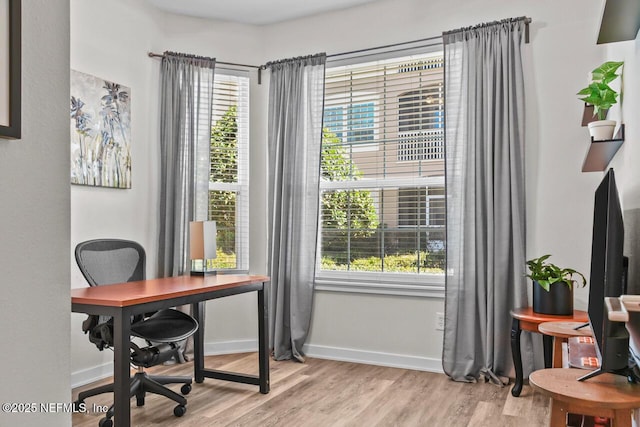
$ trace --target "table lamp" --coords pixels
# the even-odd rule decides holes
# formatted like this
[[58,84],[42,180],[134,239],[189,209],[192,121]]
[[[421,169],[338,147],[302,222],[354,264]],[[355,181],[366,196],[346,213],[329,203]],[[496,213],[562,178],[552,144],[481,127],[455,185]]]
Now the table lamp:
[[190,274],[199,276],[212,275],[216,275],[216,270],[210,267],[211,260],[216,258],[216,221],[192,221],[190,224],[190,250],[191,270]]

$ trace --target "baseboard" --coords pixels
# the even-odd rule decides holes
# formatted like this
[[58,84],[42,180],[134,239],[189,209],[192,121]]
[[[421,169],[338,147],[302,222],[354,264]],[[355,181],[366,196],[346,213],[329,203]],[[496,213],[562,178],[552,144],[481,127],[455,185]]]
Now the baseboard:
[[[443,373],[442,364],[440,359],[379,352],[315,345],[303,345],[303,351],[307,356],[323,359],[375,365],[432,372]],[[257,340],[237,340],[220,342],[205,343],[204,355],[214,355],[253,352],[258,350]],[[113,362],[107,363],[71,373],[71,388],[82,386],[111,376],[113,372]]]
[[204,352],[205,356],[214,355],[238,353],[254,352],[258,351],[258,345],[257,338],[253,340],[240,340],[219,342],[205,343],[204,348]]
[[78,387],[109,377],[113,375],[113,362],[109,362],[90,368],[78,371],[72,372],[71,377],[71,384],[72,388]]
[[443,373],[442,364],[441,359],[413,356],[380,352],[315,345],[303,345],[303,352],[308,356],[317,358],[341,361],[375,365],[432,372],[439,373]]
[[[205,343],[204,351],[205,355],[214,355],[238,353],[253,352],[258,351],[258,345],[257,340],[243,340],[209,343]],[[72,372],[71,377],[71,384],[72,388],[78,387],[109,377],[113,375],[113,362],[107,362],[107,363],[83,370]]]

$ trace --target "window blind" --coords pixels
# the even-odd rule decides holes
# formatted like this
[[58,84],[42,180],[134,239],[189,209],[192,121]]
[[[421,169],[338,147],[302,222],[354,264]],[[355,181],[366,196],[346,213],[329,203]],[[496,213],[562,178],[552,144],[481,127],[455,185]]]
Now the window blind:
[[216,221],[217,229],[217,257],[214,263],[215,268],[248,271],[248,227],[249,199],[248,194],[249,172],[249,77],[244,73],[226,74],[216,70],[213,94],[210,160],[209,199],[208,215],[210,220]]
[[325,80],[324,134],[322,147],[321,214],[318,259],[320,277],[327,272],[377,272],[443,275],[445,238],[444,191],[444,129],[443,58],[440,52],[421,55],[327,68]]

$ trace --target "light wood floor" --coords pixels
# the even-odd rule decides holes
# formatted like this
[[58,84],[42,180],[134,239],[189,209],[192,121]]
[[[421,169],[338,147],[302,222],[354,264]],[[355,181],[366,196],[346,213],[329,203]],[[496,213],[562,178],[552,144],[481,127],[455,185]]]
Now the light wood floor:
[[[271,391],[268,395],[259,394],[258,387],[208,379],[201,384],[193,384],[193,390],[188,396],[187,412],[181,419],[173,416],[174,402],[160,396],[148,395],[145,406],[137,407],[132,399],[132,426],[183,426],[198,427],[221,426],[418,426],[498,426],[537,427],[549,425],[549,400],[525,386],[520,398],[511,397],[510,386],[501,388],[489,383],[466,384],[453,382],[441,374],[309,358],[305,364],[290,361],[280,362],[270,361]],[[257,374],[257,353],[239,355],[207,356],[205,367],[253,374]],[[106,394],[87,399],[88,414],[73,414],[73,426],[80,427],[87,426],[96,427],[103,414],[92,412],[93,405],[109,405],[113,395]],[[152,368],[151,373],[178,375],[192,375],[192,363]],[[73,390],[74,400],[78,392],[87,387]],[[179,385],[170,386],[178,392]]]

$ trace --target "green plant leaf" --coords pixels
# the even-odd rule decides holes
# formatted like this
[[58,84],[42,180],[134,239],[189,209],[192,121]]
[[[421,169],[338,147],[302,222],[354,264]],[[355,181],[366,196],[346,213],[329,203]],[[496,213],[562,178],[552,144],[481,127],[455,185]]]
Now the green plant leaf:
[[594,106],[594,112],[601,121],[607,116],[604,110],[608,110],[613,105],[617,103],[618,93],[608,85],[619,76],[616,72],[623,64],[623,62],[607,61],[592,71],[592,80],[588,87],[584,88],[577,93],[580,100],[588,103]]
[[606,117],[607,112],[610,107],[610,105],[603,108],[603,106],[594,104],[594,113],[598,118],[598,120],[604,120]]
[[596,80],[603,81],[606,79],[610,79],[609,82],[617,77],[616,71],[622,66],[624,62],[609,61],[604,63],[592,71],[592,78],[595,82]]
[[550,283],[546,280],[538,280],[537,282],[545,291],[549,292],[550,290]]
[[590,88],[588,87],[586,87],[578,92],[577,95],[590,95],[592,92]]
[[565,282],[571,289],[573,282],[573,275],[580,276],[582,280],[582,286],[586,285],[586,280],[582,274],[575,270],[570,268],[561,268],[554,264],[546,262],[551,255],[546,255],[526,261],[526,264],[529,269],[530,273],[525,275],[527,277],[538,283],[542,288],[548,291],[551,284],[561,282]]

